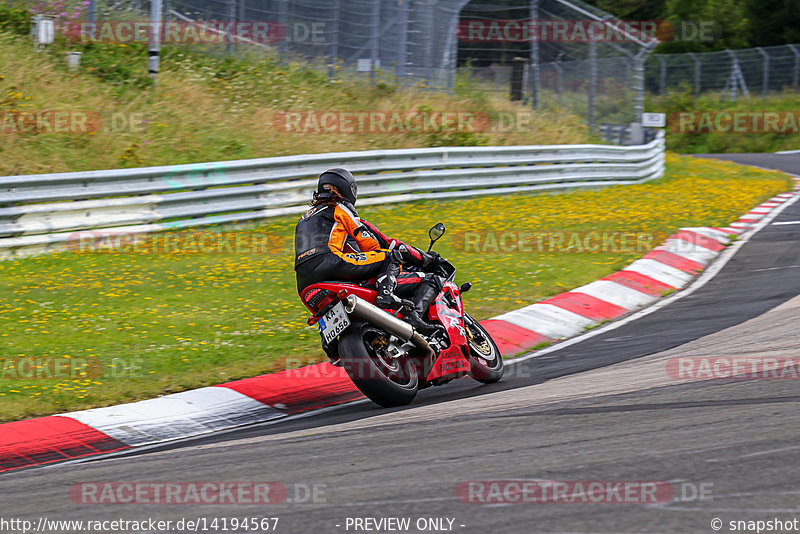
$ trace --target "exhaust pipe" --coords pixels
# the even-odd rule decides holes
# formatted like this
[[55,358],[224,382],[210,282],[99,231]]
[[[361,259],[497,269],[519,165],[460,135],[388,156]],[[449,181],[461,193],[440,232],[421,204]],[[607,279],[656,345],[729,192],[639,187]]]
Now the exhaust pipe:
[[399,338],[404,342],[410,342],[430,356],[434,356],[434,352],[426,340],[407,323],[393,316],[381,309],[355,295],[349,295],[344,301],[345,309],[348,314],[352,314],[367,321]]

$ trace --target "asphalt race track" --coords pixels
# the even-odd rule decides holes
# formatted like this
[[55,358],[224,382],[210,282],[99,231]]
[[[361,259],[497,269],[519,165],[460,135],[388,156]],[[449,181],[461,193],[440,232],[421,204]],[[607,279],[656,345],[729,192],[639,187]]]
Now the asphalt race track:
[[[797,201],[748,241],[714,278],[699,290],[635,321],[508,368],[507,378],[497,385],[482,386],[468,379],[421,392],[414,404],[404,409],[382,410],[364,401],[278,424],[258,426],[133,453],[7,474],[0,477],[1,517],[91,520],[279,517],[277,533],[390,532],[510,532],[641,533],[732,532],[730,521],[800,520],[800,389],[795,379],[678,379],[670,371],[677,357],[798,357],[800,322],[800,207]],[[69,496],[73,483],[98,482],[275,481],[287,488],[289,502],[265,505],[173,504],[79,504]],[[633,503],[609,502],[508,502],[521,494],[495,495],[494,502],[483,502],[490,494],[464,488],[512,487],[487,482],[525,479],[529,481],[631,482],[659,482],[670,489],[672,498]],[[725,158],[800,174],[800,155],[730,155]],[[374,523],[355,525],[355,518],[411,518],[408,530],[376,529]],[[443,528],[415,522],[430,518],[444,518]],[[317,499],[309,498],[304,489],[317,485]],[[721,529],[712,529],[714,519],[721,519]]]

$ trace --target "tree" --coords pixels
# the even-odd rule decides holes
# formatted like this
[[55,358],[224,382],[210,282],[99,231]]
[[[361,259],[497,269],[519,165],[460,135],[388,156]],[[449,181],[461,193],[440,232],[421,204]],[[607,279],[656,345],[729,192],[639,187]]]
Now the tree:
[[800,0],[747,0],[745,4],[745,11],[749,21],[747,35],[752,46],[769,46],[800,42]]

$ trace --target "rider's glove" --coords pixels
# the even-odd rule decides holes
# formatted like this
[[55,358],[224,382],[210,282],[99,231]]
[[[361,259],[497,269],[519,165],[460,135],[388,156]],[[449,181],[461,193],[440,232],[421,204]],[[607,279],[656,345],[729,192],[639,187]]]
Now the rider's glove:
[[430,269],[438,263],[440,259],[440,255],[435,252],[428,252],[420,251],[422,256],[422,269],[426,270]]

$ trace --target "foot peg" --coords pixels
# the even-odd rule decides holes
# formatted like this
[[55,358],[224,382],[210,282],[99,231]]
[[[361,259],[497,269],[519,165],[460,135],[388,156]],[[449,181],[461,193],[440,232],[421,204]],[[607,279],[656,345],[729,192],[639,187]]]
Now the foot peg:
[[391,293],[389,296],[381,295],[378,296],[375,303],[377,307],[384,309],[395,310],[410,310],[414,309],[414,303],[406,299],[402,299]]

